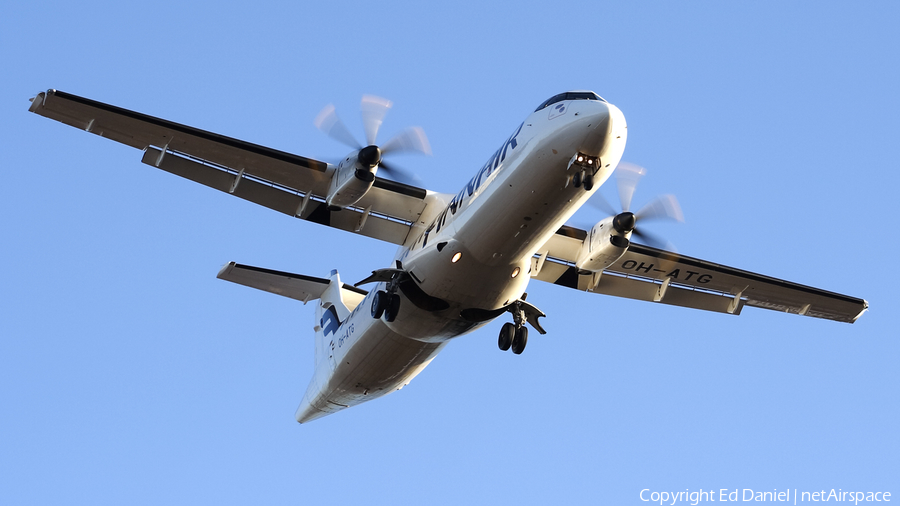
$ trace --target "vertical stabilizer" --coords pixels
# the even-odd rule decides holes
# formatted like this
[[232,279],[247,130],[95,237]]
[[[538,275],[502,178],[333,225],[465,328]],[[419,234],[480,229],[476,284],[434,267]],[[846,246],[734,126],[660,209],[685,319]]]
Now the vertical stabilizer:
[[321,366],[323,361],[331,361],[333,368],[332,342],[341,323],[348,318],[350,312],[343,300],[341,290],[342,284],[337,270],[332,270],[329,284],[318,300],[316,308],[315,345],[315,359],[317,368]]

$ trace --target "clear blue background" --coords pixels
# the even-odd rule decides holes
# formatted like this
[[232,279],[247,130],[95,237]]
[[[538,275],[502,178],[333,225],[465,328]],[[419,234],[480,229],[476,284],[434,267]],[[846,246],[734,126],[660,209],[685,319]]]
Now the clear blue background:
[[[898,225],[898,5],[893,2],[584,2],[390,2],[209,3],[11,2],[0,5],[0,146],[3,188],[0,213],[0,504],[640,504],[640,489],[877,490],[900,494],[897,301]],[[853,326],[748,308],[739,318],[582,293],[533,282],[528,298],[547,313],[548,336],[534,335],[523,356],[497,351],[499,322],[455,341],[405,390],[301,427],[292,418],[313,370],[313,307],[215,279],[219,267],[230,260],[319,276],[336,267],[350,283],[389,263],[394,247],[296,220],[140,164],[141,152],[28,113],[28,98],[49,87],[314,158],[335,159],[347,151],[311,125],[319,109],[333,101],[353,132],[362,137],[357,101],[366,92],[395,100],[381,139],[411,124],[424,126],[435,156],[396,159],[435,191],[456,192],[540,101],[568,89],[593,89],[623,110],[630,127],[625,159],[648,168],[634,205],[669,191],[680,197],[687,223],[653,227],[688,255],[867,299],[873,309]],[[604,216],[585,208],[574,221],[589,224]]]

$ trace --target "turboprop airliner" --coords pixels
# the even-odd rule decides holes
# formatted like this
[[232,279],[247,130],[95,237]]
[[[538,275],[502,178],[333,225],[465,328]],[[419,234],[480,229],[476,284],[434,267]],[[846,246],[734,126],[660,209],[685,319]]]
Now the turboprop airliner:
[[[572,91],[552,96],[511,129],[507,138],[457,193],[437,193],[381,176],[398,173],[383,158],[400,151],[430,151],[422,129],[410,128],[379,146],[376,135],[391,103],[378,97],[364,96],[362,108],[367,145],[358,144],[330,105],[316,119],[317,127],[353,148],[339,163],[327,163],[178,124],[52,89],[32,98],[30,111],[141,150],[143,163],[300,219],[398,245],[394,258],[355,285],[343,283],[336,269],[322,278],[230,262],[221,269],[218,278],[315,305],[315,372],[295,416],[299,423],[308,422],[400,389],[418,375],[452,339],[473,331],[498,318],[506,318],[498,339],[499,349],[519,354],[526,348],[529,327],[544,335],[543,312],[524,293],[530,281],[548,282],[581,291],[736,315],[748,306],[849,323],[855,322],[869,306],[864,300],[696,259],[632,240],[652,237],[643,230],[644,219],[681,218],[676,199],[662,196],[635,213],[629,209],[638,170],[621,162],[627,139],[626,118],[618,108],[591,91]],[[566,222],[616,170],[622,207],[588,229],[566,226]]]

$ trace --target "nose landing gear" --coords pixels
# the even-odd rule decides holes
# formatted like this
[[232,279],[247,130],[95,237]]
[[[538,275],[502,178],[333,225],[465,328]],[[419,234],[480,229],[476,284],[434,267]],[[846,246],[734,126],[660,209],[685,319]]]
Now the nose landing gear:
[[524,350],[526,346],[528,337],[528,328],[524,325],[528,323],[542,334],[546,334],[546,332],[541,326],[537,319],[546,316],[541,310],[524,301],[527,294],[523,294],[523,298],[514,302],[505,309],[513,315],[513,323],[506,322],[501,328],[498,345],[503,352],[511,348],[514,354],[521,354]]
[[574,166],[581,169],[576,171],[572,177],[572,183],[575,188],[583,187],[585,191],[590,191],[593,187],[593,176],[599,170],[601,162],[599,158],[588,156],[577,152],[570,161],[568,166],[567,171]]

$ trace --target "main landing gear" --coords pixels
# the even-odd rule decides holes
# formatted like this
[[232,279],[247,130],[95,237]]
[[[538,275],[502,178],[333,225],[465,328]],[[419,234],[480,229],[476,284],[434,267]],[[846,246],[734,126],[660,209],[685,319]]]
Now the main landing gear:
[[540,324],[537,319],[546,315],[536,307],[524,301],[527,294],[523,294],[523,298],[507,306],[507,311],[513,314],[513,322],[504,324],[501,329],[498,341],[499,348],[503,351],[509,350],[511,348],[514,354],[521,354],[524,350],[527,344],[528,334],[528,328],[524,325],[529,322],[540,334],[547,334]]
[[402,270],[402,264],[397,260],[397,267],[373,271],[372,275],[354,285],[357,286],[373,282],[382,282],[386,283],[385,290],[380,290],[376,292],[372,299],[371,314],[373,318],[378,319],[384,316],[385,321],[389,322],[393,322],[399,314],[400,306],[401,302],[400,297],[397,293],[400,283],[408,274]]
[[393,322],[399,313],[400,305],[400,296],[395,293],[390,293],[380,290],[375,293],[372,301],[371,314],[373,318],[378,319],[384,315],[386,322]]

